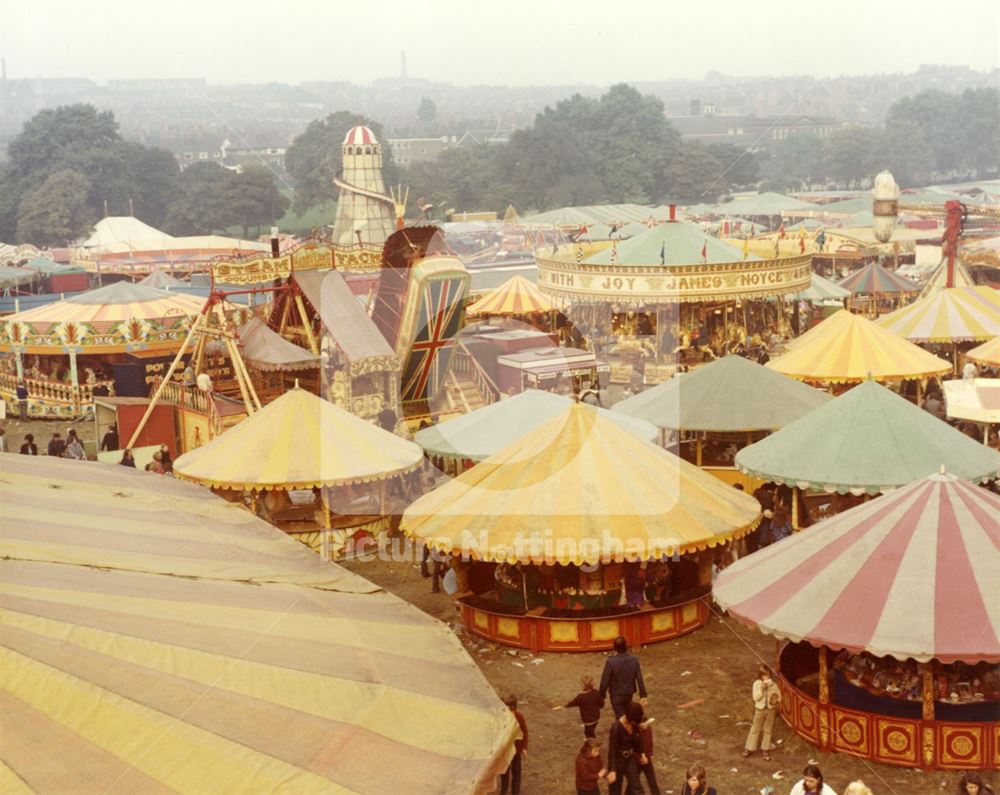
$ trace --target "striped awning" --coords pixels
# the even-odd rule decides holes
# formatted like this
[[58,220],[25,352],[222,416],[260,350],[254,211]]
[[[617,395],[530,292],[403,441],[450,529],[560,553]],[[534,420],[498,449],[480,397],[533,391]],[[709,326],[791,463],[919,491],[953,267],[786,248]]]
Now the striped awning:
[[1000,366],[1000,336],[997,336],[967,352],[966,357],[975,361],[985,365]]
[[910,341],[923,343],[981,341],[1000,335],[1000,292],[988,286],[946,288],[880,318],[876,321],[879,326]]
[[517,725],[449,628],[364,579],[326,561],[237,505],[228,504],[195,485],[114,465],[0,454],[0,791],[6,793],[128,792],[133,793],[396,793],[489,792],[511,753]]
[[466,316],[503,315],[519,315],[550,311],[555,307],[550,299],[541,293],[535,284],[521,276],[514,276],[471,305],[466,311]]
[[891,293],[916,293],[920,291],[920,286],[884,268],[876,262],[871,262],[860,270],[837,282],[838,286],[858,295],[869,295]]
[[52,323],[67,323],[110,324],[132,319],[141,320],[155,320],[178,316],[194,316],[200,313],[205,303],[204,298],[126,282],[118,282],[109,285],[3,318],[8,322],[18,321],[39,326]]
[[841,309],[794,341],[786,353],[767,363],[768,367],[797,379],[813,383],[849,383],[867,380],[884,381],[920,378],[942,374],[952,369],[951,364],[929,353],[885,329],[864,317]]
[[778,638],[902,659],[1000,663],[1000,496],[948,474],[934,475],[854,508],[744,558],[726,569],[715,583],[712,594],[721,607],[740,620]]

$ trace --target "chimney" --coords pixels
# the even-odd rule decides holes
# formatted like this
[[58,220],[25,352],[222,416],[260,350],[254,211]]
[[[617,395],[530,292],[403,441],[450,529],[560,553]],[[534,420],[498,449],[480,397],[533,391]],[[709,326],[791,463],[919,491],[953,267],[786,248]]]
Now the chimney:
[[278,233],[278,226],[272,226],[271,229],[270,243],[271,247],[271,255],[275,258],[279,257],[280,253],[280,243]]
[[669,222],[676,222],[676,204],[669,204]]

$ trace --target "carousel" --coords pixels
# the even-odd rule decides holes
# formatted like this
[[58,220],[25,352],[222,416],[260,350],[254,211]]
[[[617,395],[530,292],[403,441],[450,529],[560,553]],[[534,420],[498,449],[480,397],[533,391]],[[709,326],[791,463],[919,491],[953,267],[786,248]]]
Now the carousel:
[[894,311],[913,299],[922,290],[919,285],[882,267],[878,262],[872,262],[838,282],[838,286],[849,291],[851,295],[847,302],[847,309],[872,318]]
[[644,371],[646,381],[660,381],[672,374],[676,364],[692,364],[754,347],[765,347],[772,336],[792,337],[794,305],[763,299],[792,295],[810,286],[810,254],[804,251],[783,252],[777,245],[764,252],[750,251],[748,240],[740,247],[707,235],[695,224],[677,221],[671,211],[671,219],[625,241],[583,242],[536,251],[539,290],[552,298],[595,349],[618,359],[612,369],[612,381],[627,381],[634,370]]
[[522,276],[514,276],[468,306],[465,311],[466,318],[485,318],[494,317],[527,319],[532,325],[551,331],[554,324],[555,308],[551,299],[541,293],[537,286]]
[[733,458],[739,450],[827,403],[831,399],[828,394],[775,372],[739,356],[730,355],[688,373],[675,375],[672,379],[618,403],[611,409],[615,413],[647,421],[666,432],[675,432],[678,451],[682,457],[729,483],[740,483],[746,488],[753,486],[752,480],[745,478],[733,466]]
[[14,402],[17,382],[23,380],[29,393],[29,415],[40,417],[78,417],[92,411],[94,396],[127,393],[145,397],[154,378],[163,371],[183,344],[193,322],[203,312],[204,298],[139,285],[119,282],[0,319],[0,353],[5,354],[0,372],[0,398]]
[[230,501],[248,505],[255,512],[329,559],[339,557],[349,538],[362,533],[375,536],[388,530],[391,516],[399,513],[399,506],[393,503],[411,487],[409,475],[421,466],[423,455],[419,447],[347,412],[297,386],[204,445],[179,457],[174,463],[173,473],[179,478],[203,484]]
[[633,645],[672,639],[705,625],[710,614],[706,603],[715,551],[755,528],[761,519],[759,505],[752,497],[728,486],[654,444],[636,438],[589,406],[576,403],[543,425],[408,506],[400,528],[452,561],[463,620],[469,631],[501,644],[539,651],[592,651],[609,649],[619,635]]
[[791,522],[794,530],[844,509],[877,494],[888,492],[936,471],[943,464],[956,475],[979,484],[1000,477],[1000,455],[872,380],[860,385],[736,454],[735,467],[749,477],[789,487]]
[[889,764],[928,769],[965,770],[1000,769],[1000,623],[996,609],[1000,601],[997,550],[1000,541],[1000,497],[943,471],[898,489],[738,561],[719,575],[712,595],[734,618],[778,639],[778,681],[782,692],[781,715],[794,731],[815,746]]

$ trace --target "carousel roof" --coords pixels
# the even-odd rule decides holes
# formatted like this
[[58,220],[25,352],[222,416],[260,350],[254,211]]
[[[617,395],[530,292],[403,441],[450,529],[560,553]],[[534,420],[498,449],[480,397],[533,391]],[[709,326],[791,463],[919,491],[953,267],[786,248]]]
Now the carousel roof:
[[850,291],[823,277],[818,274],[812,273],[810,287],[792,296],[792,300],[820,303],[826,301],[841,301],[851,295]]
[[[608,264],[615,262],[620,265],[684,265],[702,263],[736,262],[744,260],[743,248],[729,244],[704,233],[699,226],[686,222],[668,222],[659,224],[636,236],[616,244],[614,248],[608,247],[584,260],[584,264]],[[747,255],[746,260],[762,259],[755,255]],[[701,257],[703,248],[706,252],[706,258]]]
[[547,224],[557,226],[588,226],[594,224],[607,224],[637,221],[644,222],[651,217],[657,218],[663,214],[657,209],[635,204],[619,204],[566,207],[540,213],[521,219],[520,224],[535,225]]
[[766,192],[761,194],[736,199],[730,202],[714,206],[713,214],[725,216],[766,216],[779,215],[785,211],[808,210],[819,210],[821,206],[774,192]]
[[861,269],[841,280],[837,283],[839,287],[849,290],[852,294],[867,295],[889,293],[915,293],[921,291],[919,285],[893,273],[884,268],[876,262],[872,262]]
[[186,286],[186,283],[168,274],[160,267],[156,266],[147,276],[139,281],[138,284],[151,287],[158,289],[168,289],[172,287]]
[[[573,402],[570,398],[540,390],[528,390],[516,395],[419,431],[415,435],[415,440],[428,454],[480,461],[498,452],[503,448],[530,433],[557,415],[562,415]],[[599,408],[592,408],[601,415],[608,418],[623,430],[640,439],[655,442],[659,437],[659,430],[648,422]]]
[[1000,476],[1000,455],[877,383],[865,382],[762,440],[739,451],[734,459],[737,468],[756,477],[801,488],[841,493],[874,494],[898,487],[935,472],[943,465],[960,477],[975,482],[988,481]]
[[8,316],[6,321],[20,321],[33,324],[69,322],[88,323],[108,323],[131,319],[153,319],[183,315],[192,316],[200,313],[205,303],[203,298],[122,281],[72,296],[68,298]]
[[645,420],[659,427],[680,430],[729,432],[777,429],[827,403],[831,399],[829,395],[736,355],[729,355],[687,374],[680,375],[614,405],[612,411]]
[[290,371],[317,368],[320,364],[320,356],[287,340],[267,326],[261,318],[253,317],[237,330],[243,356],[247,363],[259,370],[272,371]]
[[550,299],[544,295],[535,284],[521,276],[514,276],[466,309],[465,316],[488,315],[511,315],[550,311],[555,307]]
[[576,404],[442,486],[418,499],[404,513],[401,529],[444,551],[466,550],[476,559],[584,564],[599,562],[603,556],[648,559],[711,547],[750,531],[760,520],[759,504],[752,498],[659,447],[622,432],[621,427],[586,405]]
[[296,387],[204,445],[180,456],[174,463],[175,475],[209,486],[241,490],[298,489],[378,481],[411,471],[420,465],[424,453],[418,446],[351,414],[305,390]]
[[483,792],[506,765],[517,725],[449,628],[406,602],[313,553],[252,514],[194,485],[114,465],[1,454],[0,579],[3,583],[4,631],[0,637],[0,697],[5,705],[0,722],[0,781],[5,792],[69,792],[117,785],[129,792],[254,792],[263,791],[396,793]]
[[903,659],[1000,663],[1000,497],[948,474],[936,474],[856,507],[736,562],[719,575],[712,592],[720,606],[738,619],[780,639]]
[[[919,299],[925,298],[946,288],[948,267],[946,259],[942,259],[941,263],[934,269],[922,288]],[[953,275],[953,287],[974,287],[975,283],[961,259],[956,258]]]
[[998,336],[974,348],[966,353],[966,357],[980,363],[995,366],[1000,366],[1000,336]]
[[946,288],[880,318],[876,322],[879,326],[912,342],[958,342],[987,340],[1000,334],[1000,292],[988,286]]
[[886,330],[868,319],[845,310],[840,310],[794,341],[785,354],[768,362],[767,367],[800,380],[816,383],[841,383],[860,382],[870,378],[877,381],[910,379],[942,374],[951,370],[952,365]]

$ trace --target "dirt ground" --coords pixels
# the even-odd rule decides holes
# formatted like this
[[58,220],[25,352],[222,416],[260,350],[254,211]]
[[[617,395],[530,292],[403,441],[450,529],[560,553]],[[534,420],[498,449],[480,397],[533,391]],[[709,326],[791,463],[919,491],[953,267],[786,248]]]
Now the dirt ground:
[[69,429],[73,428],[84,443],[95,440],[95,428],[93,419],[68,420],[64,419],[30,419],[23,422],[17,418],[17,406],[8,406],[8,414],[6,419],[0,419],[0,428],[5,428],[6,447],[7,451],[17,453],[24,440],[25,433],[33,433],[40,454],[44,454],[53,433],[59,432],[65,441]]
[[[925,795],[956,792],[959,775],[928,773],[867,762],[840,754],[822,753],[792,733],[779,719],[774,736],[779,748],[766,763],[758,754],[746,760],[740,756],[753,708],[748,693],[759,661],[774,662],[774,640],[717,614],[706,627],[682,638],[634,650],[640,658],[649,694],[648,714],[654,718],[654,761],[661,792],[680,794],[688,764],[702,764],[718,794],[759,793],[772,786],[774,795],[785,795],[799,778],[803,766],[813,759],[822,767],[826,781],[839,793],[853,780],[861,777],[877,795]],[[554,795],[574,792],[572,764],[583,737],[577,710],[552,710],[576,694],[579,676],[588,673],[599,679],[604,663],[604,654],[532,654],[496,646],[464,631],[454,601],[448,595],[430,593],[430,580],[421,577],[418,564],[350,561],[344,565],[450,625],[499,694],[515,693],[528,724],[530,747],[523,764],[523,795]],[[612,714],[608,704],[597,733],[605,747]],[[701,699],[705,703],[682,710],[677,706]]]

